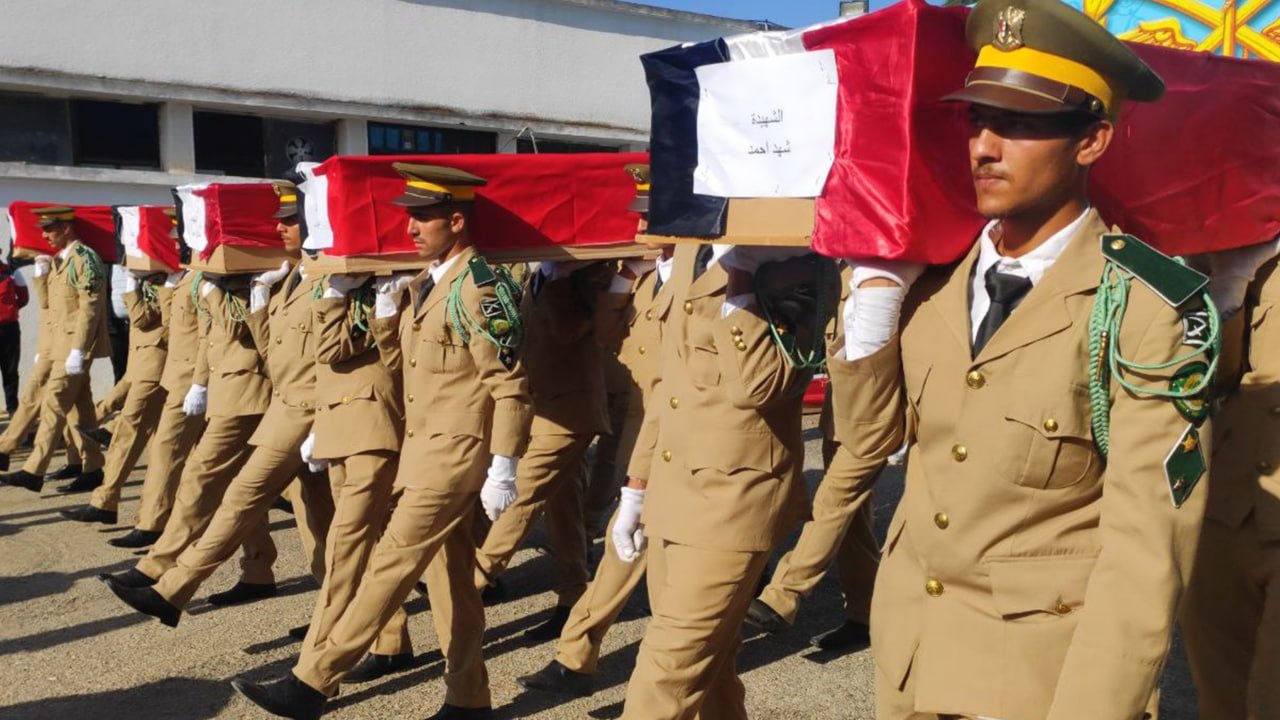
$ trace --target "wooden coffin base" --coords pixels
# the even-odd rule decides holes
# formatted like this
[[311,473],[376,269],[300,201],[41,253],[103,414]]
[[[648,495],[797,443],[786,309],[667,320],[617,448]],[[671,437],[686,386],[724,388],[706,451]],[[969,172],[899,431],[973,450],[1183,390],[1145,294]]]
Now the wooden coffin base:
[[705,238],[646,235],[637,238],[638,242],[661,244],[707,243],[777,247],[809,247],[813,232],[815,217],[815,201],[811,199],[779,198],[733,198],[728,201],[725,230],[722,236]]
[[297,255],[288,252],[282,247],[265,248],[261,247],[219,245],[206,261],[195,254],[186,265],[188,269],[221,274],[237,274],[263,272],[278,269],[283,261],[297,262]]
[[[657,258],[660,251],[638,243],[625,243],[584,247],[578,246],[551,246],[535,248],[489,249],[480,249],[481,254],[491,262],[501,264],[524,262],[604,260],[635,258]],[[320,252],[314,257],[307,257],[303,261],[307,271],[319,274],[370,274],[381,276],[407,271],[419,271],[428,267],[431,263],[414,253],[398,253],[382,255],[365,255],[335,256]]]
[[172,268],[165,264],[145,254],[140,256],[125,253],[123,266],[127,269],[148,273],[159,273],[157,272],[169,273],[176,272],[178,268]]

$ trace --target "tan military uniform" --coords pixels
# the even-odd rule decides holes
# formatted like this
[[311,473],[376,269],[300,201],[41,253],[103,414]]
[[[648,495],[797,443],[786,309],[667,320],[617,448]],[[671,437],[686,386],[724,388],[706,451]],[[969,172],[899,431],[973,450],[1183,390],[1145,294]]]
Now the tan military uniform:
[[1214,418],[1214,450],[1212,480],[1195,569],[1188,588],[1182,616],[1182,627],[1199,696],[1200,717],[1206,720],[1280,717],[1280,554],[1280,449],[1275,433],[1280,420],[1280,363],[1280,276],[1274,259],[1259,271],[1240,317],[1247,331],[1245,374]]
[[[861,460],[842,450],[842,443],[835,438],[830,386],[824,403],[821,421],[825,474],[814,496],[811,519],[804,524],[795,546],[782,557],[760,599],[791,625],[795,622],[800,600],[810,594],[822,579],[833,560],[836,564],[847,619],[865,625],[869,623],[872,590],[879,563],[879,548],[875,537],[871,486],[883,463],[877,460]],[[842,372],[849,365],[844,359],[845,337],[842,312],[835,312],[828,326],[828,364],[830,383],[835,384],[856,383],[857,379]],[[849,297],[852,272],[847,265],[841,275],[841,309]]]
[[594,454],[589,467],[584,498],[584,517],[589,538],[606,529],[600,525],[605,512],[616,499],[622,482],[627,459],[619,454],[619,442],[629,413],[628,404],[634,382],[630,370],[620,361],[615,352],[607,350],[601,347],[601,361],[605,379],[606,407],[609,432],[597,436]]
[[[123,406],[116,422],[106,461],[103,484],[94,491],[90,501],[90,506],[109,511],[117,511],[122,489],[157,425],[167,393],[160,383],[167,357],[167,334],[161,305],[167,298],[161,296],[156,288],[144,281],[138,291],[127,293],[124,297],[130,320],[130,350],[126,376],[118,385],[126,385],[128,389]],[[156,293],[152,299],[148,299],[148,293]]]
[[49,307],[48,288],[49,273],[38,277],[33,277],[32,284],[39,312],[36,346],[36,356],[20,395],[18,408],[11,417],[4,433],[0,437],[0,453],[12,454],[30,432],[38,418],[44,389],[51,374],[53,361],[51,346],[55,336],[56,328],[53,312]]
[[[157,579],[176,566],[179,555],[204,534],[222,501],[227,488],[241,470],[253,450],[249,442],[271,401],[271,384],[248,323],[265,321],[262,312],[248,318],[246,278],[231,278],[232,291],[215,288],[201,299],[210,321],[197,323],[200,347],[191,383],[208,387],[206,425],[183,471],[171,515],[161,536],[137,566],[138,571]],[[272,567],[277,554],[265,521],[255,527],[244,544],[243,581],[263,585],[275,582]]]
[[[857,381],[835,395],[835,422],[855,425],[839,436],[857,458],[885,457],[895,449],[904,426],[910,442],[905,493],[889,529],[872,608],[872,646],[878,667],[877,716],[885,720],[952,714],[1019,720],[1141,717],[1154,691],[1169,644],[1180,592],[1189,578],[1207,492],[1197,487],[1180,509],[1174,505],[1164,465],[1191,426],[1170,401],[1110,386],[1110,455],[1105,463],[1093,445],[1088,387],[1088,323],[1104,263],[1098,240],[1108,229],[1092,210],[1061,255],[981,351],[972,358],[969,294],[978,244],[961,263],[929,272],[912,288],[903,311],[902,340],[853,365]],[[1133,281],[1118,343],[1128,360],[1152,365],[1187,355],[1179,314],[1139,281]],[[1173,371],[1124,377],[1144,389],[1168,390]]]
[[[384,363],[371,330],[357,330],[348,310],[358,302],[357,298],[318,299],[313,306],[316,341],[317,407],[312,431],[315,436],[314,457],[329,461],[329,476],[335,508],[325,550],[326,570],[304,646],[312,648],[323,641],[351,602],[366,571],[371,554],[389,519],[391,499],[404,427],[404,395],[399,371],[390,368],[400,363],[398,347],[390,363]],[[390,619],[371,647],[373,653],[388,656],[412,652],[405,611],[399,609]],[[374,309],[365,308],[371,318]],[[415,395],[413,402],[424,403]]]
[[538,278],[523,297],[521,312],[527,326],[522,358],[528,370],[535,410],[528,450],[517,465],[517,500],[494,524],[477,555],[476,587],[481,588],[502,574],[539,515],[546,511],[546,524],[558,573],[557,604],[568,608],[583,594],[589,577],[586,567],[586,530],[583,512],[584,456],[595,435],[609,432],[601,354],[594,336],[594,295],[607,284],[613,268],[600,264],[584,268],[563,279]]
[[199,311],[191,298],[196,274],[188,271],[172,288],[159,288],[159,299],[163,325],[166,330],[166,356],[159,383],[164,398],[151,442],[148,463],[141,491],[136,528],[156,532],[163,530],[172,508],[179,481],[188,457],[206,424],[206,415],[189,416],[182,410],[185,397],[192,384],[199,351],[207,342],[201,342],[199,325],[201,321]]
[[758,309],[737,310],[722,318],[729,274],[717,263],[695,278],[696,246],[679,246],[672,277],[673,304],[663,323],[659,382],[648,407],[639,445],[657,449],[646,469],[646,453],[633,454],[629,475],[648,478],[643,520],[648,538],[648,585],[653,616],[644,638],[628,688],[623,719],[745,718],[744,690],[735,670],[741,625],[772,547],[803,518],[806,510],[800,406],[807,373],[797,373],[782,355]]
[[[616,463],[625,468],[631,458],[643,420],[646,404],[659,379],[658,370],[661,342],[661,319],[669,311],[672,296],[670,283],[658,288],[658,272],[652,271],[638,278],[631,293],[608,293],[601,298],[596,330],[607,350],[625,370],[630,380],[624,421],[616,437]],[[556,661],[570,670],[588,674],[596,672],[601,642],[645,574],[647,563],[644,554],[628,564],[619,558],[608,530],[616,519],[616,512],[606,525],[604,554],[585,593],[573,606],[557,646]]]
[[[94,416],[88,419],[87,425],[96,427],[105,423],[110,416],[121,411],[125,406],[131,387],[130,374],[127,369],[125,375],[116,383],[108,395],[94,405]],[[133,329],[132,322],[133,311],[128,309],[128,301],[126,297],[126,310],[130,315],[130,352],[135,346],[132,334]],[[160,313],[156,312],[157,318]]]
[[202,582],[235,553],[235,549],[265,523],[272,502],[280,496],[297,475],[300,482],[300,498],[306,514],[299,516],[299,531],[310,534],[309,546],[315,549],[310,559],[312,571],[318,581],[324,581],[323,549],[334,507],[326,477],[306,471],[299,450],[311,429],[315,408],[315,344],[313,328],[312,295],[319,279],[303,279],[299,265],[283,280],[281,289],[270,299],[268,306],[251,315],[246,324],[265,363],[272,386],[270,405],[249,441],[254,451],[230,484],[206,531],[177,558],[176,566],[160,577],[154,589],[175,607],[184,608]]
[[[40,409],[40,424],[33,450],[22,469],[27,472],[41,476],[47,470],[58,440],[65,429],[82,423],[81,418],[92,420],[94,411],[90,385],[90,368],[94,358],[110,356],[110,347],[107,336],[106,315],[109,288],[106,276],[90,277],[92,265],[81,252],[94,253],[76,239],[55,257],[47,282],[49,306],[54,323],[54,338],[50,344],[52,368]],[[85,440],[81,463],[85,472],[102,468],[103,460],[101,449],[93,440]],[[72,376],[66,374],[64,362],[72,349],[79,349],[83,354],[84,373]],[[98,261],[99,276],[102,267]]]
[[[302,682],[329,696],[335,694],[343,675],[355,665],[398,611],[424,570],[436,629],[445,660],[446,703],[461,707],[488,707],[491,702],[482,653],[484,609],[473,581],[475,551],[470,526],[492,454],[523,456],[533,413],[527,380],[520,362],[504,365],[497,347],[475,333],[465,345],[446,317],[446,296],[476,252],[469,247],[456,256],[437,284],[424,294],[429,273],[422,273],[410,287],[411,307],[396,318],[375,320],[373,326],[384,358],[395,369],[403,368],[406,418],[406,430],[394,492],[392,516],[368,563],[357,593],[324,640],[304,649],[293,672]],[[461,284],[461,301],[474,317],[482,317],[480,301],[495,299],[493,286],[477,287],[469,280]]]

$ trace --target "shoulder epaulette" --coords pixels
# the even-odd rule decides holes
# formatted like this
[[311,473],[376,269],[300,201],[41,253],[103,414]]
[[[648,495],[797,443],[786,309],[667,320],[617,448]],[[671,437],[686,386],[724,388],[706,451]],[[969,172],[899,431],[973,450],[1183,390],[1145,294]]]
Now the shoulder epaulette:
[[1101,239],[1101,251],[1105,257],[1134,276],[1171,306],[1177,308],[1199,295],[1208,286],[1209,278],[1178,260],[1159,251],[1132,235],[1120,234],[1104,234]]
[[498,280],[497,276],[484,257],[480,255],[476,255],[469,262],[469,267],[471,271],[471,277],[475,285],[479,287],[495,284]]
[[98,284],[99,280],[105,280],[106,274],[101,260],[97,253],[81,242],[74,246],[74,250],[83,262],[83,269],[77,270],[73,264],[69,270],[67,277],[72,286],[81,289],[88,289]]

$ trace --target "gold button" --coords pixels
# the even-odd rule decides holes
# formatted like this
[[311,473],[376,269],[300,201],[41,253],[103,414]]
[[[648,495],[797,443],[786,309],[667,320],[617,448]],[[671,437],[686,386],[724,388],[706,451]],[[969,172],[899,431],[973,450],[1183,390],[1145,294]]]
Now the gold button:
[[938,597],[942,595],[944,591],[944,587],[942,583],[935,579],[929,579],[925,586],[926,593],[933,597]]
[[274,392],[274,396],[278,398],[279,397],[281,396],[281,392],[277,390],[275,391]]
[[744,352],[747,348],[746,344],[741,339],[735,340],[735,347],[740,351]]
[[305,409],[308,408],[308,403],[305,401],[304,401],[300,403],[301,407]]
[[981,389],[985,384],[985,376],[980,372],[975,370],[970,372],[966,376],[966,382],[968,386],[973,389]]
[[645,319],[648,320],[652,320],[653,318],[653,314],[652,310],[646,310],[645,315]]
[[952,453],[953,459],[957,462],[964,462],[968,456],[968,452],[965,446],[957,444],[952,449]]
[[412,325],[412,330],[417,331],[421,330],[421,323],[419,322],[414,322]]
[[669,451],[664,451],[660,454],[664,462],[670,462],[672,458],[672,453]]
[[349,403],[351,399],[349,396],[344,396],[342,399],[342,403],[345,404]]
[[417,363],[415,358],[414,358],[410,360],[410,364],[412,367],[416,367]]
[[214,342],[212,341],[209,342],[209,346],[210,348],[214,347]]
[[276,344],[282,344],[283,340],[282,338],[276,338]]
[[669,404],[672,409],[675,409],[679,407],[679,401],[677,397],[670,397]]
[[643,346],[639,346],[638,351],[638,353],[642,355],[646,353],[646,348]]
[[410,394],[406,398],[408,402],[414,402],[414,395]]
[[737,326],[733,326],[730,330],[732,335],[737,336],[741,336],[743,333],[741,329]]
[[1072,610],[1070,606],[1061,601],[1059,601],[1055,608],[1055,610],[1058,614],[1063,615],[1069,614]]
[[1053,418],[1049,418],[1044,421],[1043,426],[1044,430],[1051,433],[1055,432],[1059,429],[1059,425],[1057,421]]
[[943,512],[939,512],[934,516],[934,521],[938,528],[943,529],[947,529],[949,526],[949,516]]
[[1118,238],[1110,241],[1110,248],[1115,251],[1119,251],[1124,249],[1126,245],[1125,240]]
[[693,312],[693,302],[686,300],[683,305],[683,309],[686,314],[691,315]]
[[414,437],[414,432],[412,429],[408,429],[406,433],[408,437]]
[[1264,460],[1257,464],[1257,469],[1259,473],[1265,474],[1269,474],[1273,469],[1273,465],[1269,462]]

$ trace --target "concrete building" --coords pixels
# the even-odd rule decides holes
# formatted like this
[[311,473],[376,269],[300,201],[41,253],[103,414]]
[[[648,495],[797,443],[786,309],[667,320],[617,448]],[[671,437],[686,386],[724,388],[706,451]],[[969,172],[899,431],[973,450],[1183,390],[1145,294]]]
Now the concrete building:
[[[648,96],[638,55],[670,45],[766,28],[765,24],[669,10],[611,0],[152,0],[43,0],[37,3],[6,2],[0,30],[0,210],[13,200],[100,204],[168,204],[172,186],[218,177],[271,177],[300,160],[319,160],[334,154],[643,150],[648,140]],[[34,349],[34,311],[23,320],[25,344]],[[95,364],[95,386],[110,384],[105,362]],[[8,224],[0,222],[0,249],[8,248]]]

